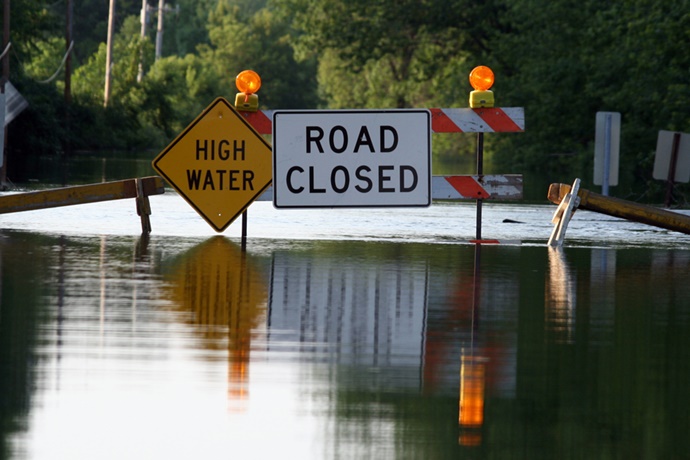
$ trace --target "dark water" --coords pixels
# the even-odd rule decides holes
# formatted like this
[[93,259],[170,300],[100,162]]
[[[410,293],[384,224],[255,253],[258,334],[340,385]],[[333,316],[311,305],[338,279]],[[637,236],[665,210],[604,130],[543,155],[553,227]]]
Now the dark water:
[[[547,249],[554,206],[484,204],[484,235],[510,244],[477,246],[466,243],[475,234],[473,204],[436,203],[429,208],[410,210],[278,212],[265,202],[250,207],[248,251],[240,251],[237,223],[219,236],[175,193],[151,197],[153,235],[142,239],[133,202],[124,201],[6,215],[0,219],[0,459],[302,458],[307,459],[495,459],[671,459],[690,458],[690,282],[688,236],[579,211],[569,226],[565,250]],[[153,175],[149,158],[113,156],[16,161],[18,185],[27,189]]]
[[395,242],[256,239],[242,253],[236,240],[221,236],[207,238],[61,235],[4,229],[0,234],[0,455],[11,459],[290,458],[530,459],[541,458],[687,458],[690,451],[690,251],[648,248],[603,249],[583,247],[554,251],[542,246],[485,246]]

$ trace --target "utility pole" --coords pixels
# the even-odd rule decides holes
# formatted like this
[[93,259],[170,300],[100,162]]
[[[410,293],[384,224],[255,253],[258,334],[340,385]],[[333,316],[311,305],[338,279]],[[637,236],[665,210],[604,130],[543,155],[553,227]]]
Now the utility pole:
[[[10,71],[9,51],[7,46],[10,46],[10,0],[4,0],[3,17],[3,51],[4,55],[2,59],[2,77],[0,80],[0,90],[2,94],[3,101],[2,102],[3,106],[6,102],[6,97],[5,84],[9,81]],[[0,147],[2,150],[0,158],[0,189],[6,190],[7,186],[6,184],[7,172],[7,129],[5,125],[5,107],[3,107],[1,123],[2,123],[2,144]]]
[[63,148],[64,154],[69,156],[72,152],[71,137],[71,123],[70,108],[72,100],[71,89],[71,66],[72,26],[73,0],[67,0],[66,19],[66,27],[65,34],[67,55],[65,63],[65,85],[64,89],[65,111],[65,117],[66,137]]
[[66,28],[65,32],[66,46],[68,53],[65,63],[65,79],[64,98],[67,105],[71,104],[72,97],[71,96],[71,53],[69,51],[72,41],[72,27],[73,5],[73,0],[67,0],[66,19]]
[[[147,33],[148,11],[157,11],[158,16],[155,45],[155,61],[159,60],[162,56],[163,37],[164,25],[164,14],[167,12],[174,12],[179,15],[179,4],[173,10],[169,5],[165,5],[165,0],[159,0],[158,8],[150,7],[147,0],[142,0],[141,19],[141,36],[142,42],[146,39]],[[137,77],[137,82],[141,82],[143,78],[144,72],[143,64],[144,58],[144,53],[142,48]]]
[[115,17],[115,10],[116,0],[110,0],[109,12],[109,16],[107,36],[106,66],[105,75],[104,105],[106,108],[108,105],[111,93],[111,85],[112,77],[111,73],[112,61],[113,36]]
[[158,18],[156,39],[155,48],[155,60],[159,60],[162,55],[163,27],[163,19],[165,7],[164,0],[159,0],[158,13]]
[[143,45],[146,38],[146,31],[148,11],[148,4],[147,0],[142,0],[141,17],[141,35],[140,33],[141,41],[141,46],[140,59],[138,68],[137,81],[139,84],[142,80],[144,71],[143,67],[144,53],[144,47]]

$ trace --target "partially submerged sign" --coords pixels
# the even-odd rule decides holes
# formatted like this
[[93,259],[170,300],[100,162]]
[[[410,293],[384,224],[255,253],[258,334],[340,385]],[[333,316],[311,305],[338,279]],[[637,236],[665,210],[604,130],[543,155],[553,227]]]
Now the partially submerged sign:
[[366,207],[429,206],[431,202],[431,115],[429,110],[412,109],[408,110],[391,110],[277,111],[273,113],[273,156],[274,204],[277,208]]
[[662,228],[683,233],[690,234],[690,216],[677,212],[670,211],[617,198],[597,194],[589,190],[579,188],[580,179],[576,179],[572,187],[566,184],[552,183],[549,188],[547,196],[550,201],[559,205],[554,215],[553,221],[556,225],[548,245],[561,246],[568,221],[575,209],[583,209]]
[[225,98],[217,98],[162,152],[153,160],[153,168],[217,231],[222,233],[271,183],[271,147],[234,108]]
[[[0,119],[4,120],[4,127],[7,127],[8,124],[28,106],[28,102],[24,98],[8,80],[5,84],[4,93],[0,92]],[[4,137],[5,133],[5,129],[0,129],[0,167],[4,166],[4,148],[5,142]]]
[[24,110],[29,106],[28,102],[26,100],[12,84],[8,80],[5,84],[4,102],[6,105],[3,117],[4,121],[4,126],[6,126]]
[[663,180],[670,180],[677,183],[686,183],[690,181],[690,134],[684,133],[661,130],[658,134],[657,145],[653,173],[654,179]]

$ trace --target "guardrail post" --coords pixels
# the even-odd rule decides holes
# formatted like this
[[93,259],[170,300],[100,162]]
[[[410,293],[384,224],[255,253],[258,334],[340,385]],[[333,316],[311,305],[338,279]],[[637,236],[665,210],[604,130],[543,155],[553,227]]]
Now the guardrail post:
[[151,225],[150,221],[151,209],[148,197],[144,192],[143,181],[139,178],[135,178],[137,191],[136,204],[137,214],[140,216],[143,234],[147,234],[151,233]]

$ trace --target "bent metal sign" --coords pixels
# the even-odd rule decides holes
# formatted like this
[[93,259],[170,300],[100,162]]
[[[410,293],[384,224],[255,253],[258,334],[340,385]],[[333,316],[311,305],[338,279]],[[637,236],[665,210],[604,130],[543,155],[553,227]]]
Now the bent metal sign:
[[396,110],[275,111],[273,115],[273,170],[274,206],[278,208],[339,207],[383,207],[430,206],[431,200],[431,111],[418,109]]

